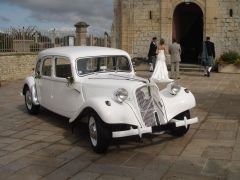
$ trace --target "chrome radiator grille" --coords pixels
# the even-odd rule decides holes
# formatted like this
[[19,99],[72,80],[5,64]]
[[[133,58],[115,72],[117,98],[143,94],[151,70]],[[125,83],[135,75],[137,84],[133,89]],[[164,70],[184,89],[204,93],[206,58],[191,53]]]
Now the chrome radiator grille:
[[161,124],[161,120],[164,120],[164,115],[163,110],[162,112],[163,107],[160,101],[160,99],[158,93],[158,89],[154,88],[156,87],[145,86],[143,87],[141,87],[136,90],[136,96],[138,104],[143,121],[145,124],[145,126],[149,127],[156,126]]

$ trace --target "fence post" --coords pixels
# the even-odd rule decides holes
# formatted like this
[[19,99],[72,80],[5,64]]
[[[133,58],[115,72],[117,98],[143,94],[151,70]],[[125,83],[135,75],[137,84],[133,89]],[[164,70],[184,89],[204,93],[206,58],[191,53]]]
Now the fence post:
[[76,28],[76,45],[79,46],[84,45],[82,46],[86,45],[87,31],[87,27],[89,27],[89,25],[84,22],[79,22],[73,26],[77,27]]
[[56,47],[55,41],[56,35],[55,27],[52,31],[51,29],[51,40],[53,44],[53,47]]
[[109,36],[107,32],[105,32],[104,35],[104,47],[108,47],[108,36]]
[[[26,52],[26,41],[24,28],[23,26],[23,33],[22,31],[23,37],[23,52]],[[20,40],[19,42],[21,43]]]
[[90,38],[90,46],[93,46],[93,35],[91,33]]

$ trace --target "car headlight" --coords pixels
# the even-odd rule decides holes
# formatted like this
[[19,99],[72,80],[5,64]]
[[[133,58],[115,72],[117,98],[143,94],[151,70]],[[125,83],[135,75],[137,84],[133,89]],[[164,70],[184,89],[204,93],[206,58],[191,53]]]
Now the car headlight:
[[128,97],[128,91],[126,89],[122,88],[118,89],[114,92],[114,100],[118,102],[119,103],[121,103],[125,101]]
[[173,95],[175,95],[180,91],[181,87],[181,86],[174,82],[173,81],[170,85],[170,93]]

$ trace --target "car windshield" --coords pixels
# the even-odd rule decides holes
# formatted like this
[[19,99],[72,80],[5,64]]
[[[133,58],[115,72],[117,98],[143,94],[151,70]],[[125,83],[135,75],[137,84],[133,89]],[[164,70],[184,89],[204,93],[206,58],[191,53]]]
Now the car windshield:
[[131,66],[130,66],[128,58],[123,56],[109,56],[107,57],[96,57],[80,59],[77,60],[77,70],[79,75],[85,75],[90,73],[99,72],[104,72],[119,71],[130,72],[131,70]]

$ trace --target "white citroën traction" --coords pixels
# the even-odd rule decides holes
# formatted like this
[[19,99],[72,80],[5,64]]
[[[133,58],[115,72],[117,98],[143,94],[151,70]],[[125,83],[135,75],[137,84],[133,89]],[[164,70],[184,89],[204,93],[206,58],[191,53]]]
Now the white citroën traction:
[[25,98],[26,107],[29,113],[36,114],[41,106],[62,116],[69,118],[69,123],[74,123],[80,120],[87,119],[90,142],[93,150],[99,153],[106,151],[112,138],[117,138],[136,135],[142,137],[143,133],[168,132],[176,136],[182,136],[189,130],[190,124],[197,123],[198,117],[190,118],[190,109],[196,106],[195,98],[191,92],[187,89],[178,85],[174,82],[169,82],[163,89],[159,89],[157,85],[153,82],[135,75],[132,63],[129,55],[124,51],[118,49],[99,47],[61,47],[59,48],[53,48],[42,51],[38,55],[33,75],[26,78],[23,88],[23,94]]

